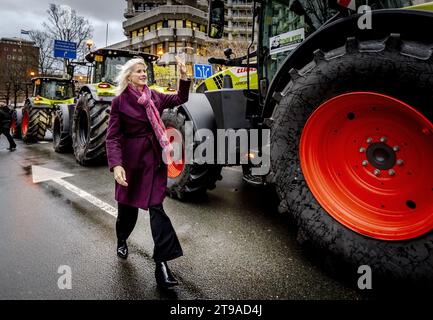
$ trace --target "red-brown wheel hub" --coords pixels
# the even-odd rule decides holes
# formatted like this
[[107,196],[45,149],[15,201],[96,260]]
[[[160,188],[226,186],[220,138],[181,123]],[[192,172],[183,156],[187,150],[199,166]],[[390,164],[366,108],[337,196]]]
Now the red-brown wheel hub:
[[26,135],[28,130],[29,116],[28,112],[24,110],[23,115],[21,128],[22,130],[22,135]]
[[174,148],[181,145],[182,154],[181,159],[176,159],[170,154],[166,153],[167,161],[167,170],[168,170],[167,174],[168,178],[174,179],[179,176],[182,172],[184,168],[185,156],[185,150],[181,133],[176,129],[172,127],[167,127],[167,135],[169,136],[170,142]]
[[11,131],[14,136],[16,133],[16,124],[15,119],[12,119],[11,127]]
[[374,238],[386,240],[405,240],[420,236],[433,229],[433,124],[417,110],[401,101],[386,95],[368,92],[355,92],[338,96],[322,104],[309,118],[303,130],[300,143],[300,162],[305,179],[311,191],[324,210],[345,226],[361,234]]

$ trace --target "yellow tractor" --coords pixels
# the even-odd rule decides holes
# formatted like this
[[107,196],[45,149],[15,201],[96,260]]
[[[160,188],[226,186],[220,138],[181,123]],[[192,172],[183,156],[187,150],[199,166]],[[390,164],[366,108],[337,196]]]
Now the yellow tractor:
[[52,77],[36,77],[32,79],[33,89],[32,96],[26,99],[24,103],[24,107],[14,109],[11,131],[15,138],[20,138],[27,143],[36,142],[44,139],[47,129],[51,129],[51,124],[52,114],[55,110],[57,104],[66,103],[73,103],[75,94],[74,89],[74,82],[67,79]]

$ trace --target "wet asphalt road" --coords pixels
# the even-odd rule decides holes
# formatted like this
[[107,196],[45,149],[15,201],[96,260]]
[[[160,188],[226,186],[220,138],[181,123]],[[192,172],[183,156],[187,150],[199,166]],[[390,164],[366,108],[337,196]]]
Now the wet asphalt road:
[[[353,286],[328,275],[296,241],[296,230],[290,220],[276,212],[276,203],[272,193],[252,187],[242,182],[242,174],[238,168],[223,168],[223,180],[217,183],[217,188],[208,192],[207,198],[191,203],[180,202],[167,197],[164,206],[174,225],[184,250],[184,256],[169,264],[182,284],[169,292],[157,288],[154,281],[153,246],[147,212],[141,210],[137,225],[129,241],[130,254],[127,261],[120,261],[115,254],[116,239],[114,230],[115,218],[52,181],[33,184],[31,166],[36,165],[73,174],[64,180],[115,207],[113,178],[106,166],[87,168],[79,166],[71,154],[56,154],[49,141],[32,145],[25,145],[18,139],[18,149],[12,153],[7,150],[7,141],[0,137],[0,299],[351,299],[363,299],[362,293]],[[58,289],[58,267],[68,265],[72,272],[72,289]]]

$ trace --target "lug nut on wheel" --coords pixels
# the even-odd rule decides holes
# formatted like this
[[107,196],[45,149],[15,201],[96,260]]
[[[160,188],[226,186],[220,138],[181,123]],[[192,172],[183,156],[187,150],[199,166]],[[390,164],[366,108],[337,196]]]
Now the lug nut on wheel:
[[380,138],[380,142],[386,142],[387,141],[387,137],[383,136],[385,137],[382,137]]
[[375,169],[374,171],[374,175],[377,176],[379,176],[381,172],[379,169]]
[[368,161],[367,160],[363,160],[365,161],[362,161],[362,165],[364,166],[367,166],[368,165]]
[[400,159],[399,159],[396,161],[397,165],[401,165],[400,166],[404,164],[404,160]]
[[393,149],[396,153],[397,152],[400,150],[400,147],[396,145],[396,146],[393,147]]
[[363,153],[367,150],[365,148],[361,147],[359,150],[360,153]]
[[395,174],[395,170],[391,169],[388,171],[389,176],[394,176]]
[[371,144],[373,142],[373,138],[369,137],[366,142],[369,144]]

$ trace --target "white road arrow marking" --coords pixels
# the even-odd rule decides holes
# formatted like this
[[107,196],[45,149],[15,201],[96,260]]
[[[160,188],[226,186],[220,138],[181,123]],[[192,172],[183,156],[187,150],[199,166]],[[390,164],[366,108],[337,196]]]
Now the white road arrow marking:
[[71,174],[42,167],[40,166],[32,166],[32,174],[34,183],[38,183],[48,181],[53,181],[86,200],[107,213],[113,216],[113,217],[117,217],[117,210],[112,206],[104,202],[85,191],[62,179],[64,178],[74,176]]

